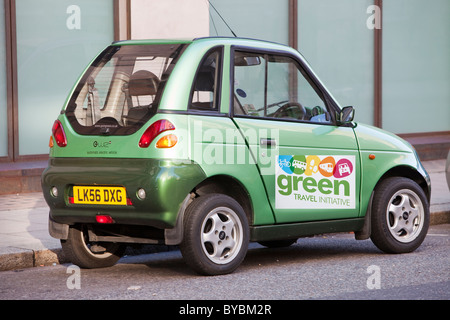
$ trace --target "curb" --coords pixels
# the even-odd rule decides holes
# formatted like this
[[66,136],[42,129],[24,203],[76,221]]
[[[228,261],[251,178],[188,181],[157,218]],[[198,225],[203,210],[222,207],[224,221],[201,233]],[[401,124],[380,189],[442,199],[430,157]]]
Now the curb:
[[[18,249],[11,253],[0,254],[0,271],[6,271],[17,270],[36,267],[49,266],[67,263],[71,262],[65,258],[62,248],[55,248],[53,249],[43,249],[39,250],[23,249]],[[139,248],[135,248],[131,246],[127,247],[124,255],[131,256],[163,252],[178,250],[178,246],[156,245],[143,245]]]
[[450,203],[446,204],[437,204],[431,205],[430,210],[432,212],[430,215],[430,226],[433,225],[446,224],[450,223]]
[[5,271],[28,268],[36,267],[41,266],[47,266],[57,264],[61,264],[69,262],[65,259],[63,254],[62,249],[50,249],[34,250],[20,249],[20,252],[8,253],[0,256],[0,271]]

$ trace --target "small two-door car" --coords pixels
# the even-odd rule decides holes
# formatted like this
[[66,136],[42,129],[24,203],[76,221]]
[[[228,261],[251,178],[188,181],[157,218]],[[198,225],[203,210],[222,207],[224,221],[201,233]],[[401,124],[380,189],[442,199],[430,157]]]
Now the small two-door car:
[[269,247],[288,246],[301,237],[330,232],[354,232],[356,239],[370,239],[382,251],[392,253],[411,252],[420,246],[427,233],[429,221],[430,180],[412,146],[393,134],[353,121],[354,107],[341,107],[319,79],[299,52],[287,46],[259,40],[217,37],[189,40],[132,40],[113,43],[97,56],[76,83],[52,128],[49,164],[42,177],[43,192],[49,207],[49,233],[60,240],[64,253],[74,263],[85,269],[115,265],[129,243],[178,245],[187,264],[200,274],[213,275],[232,272],[242,263],[251,240]]

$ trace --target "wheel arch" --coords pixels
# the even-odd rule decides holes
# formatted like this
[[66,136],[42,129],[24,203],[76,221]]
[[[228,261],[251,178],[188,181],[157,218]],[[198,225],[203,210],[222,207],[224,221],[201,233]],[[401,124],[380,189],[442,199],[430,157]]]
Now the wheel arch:
[[196,186],[193,191],[196,196],[200,196],[212,193],[219,193],[224,194],[229,196],[235,200],[241,205],[243,209],[246,214],[249,224],[252,225],[253,223],[253,207],[251,201],[250,196],[243,184],[234,178],[226,175],[219,175],[210,177],[205,180]]
[[414,181],[421,187],[425,194],[427,198],[428,203],[430,203],[431,194],[431,190],[429,186],[429,183],[423,175],[415,168],[405,165],[401,165],[399,166],[393,167],[388,170],[379,178],[372,191],[368,206],[366,211],[364,224],[362,229],[355,232],[355,238],[358,240],[365,240],[369,238],[371,234],[371,214],[373,202],[372,202],[375,191],[381,182],[389,178],[394,177],[403,177],[408,178]]
[[431,192],[429,185],[427,181],[421,173],[416,169],[412,167],[404,165],[400,165],[402,166],[397,166],[390,169],[385,173],[381,177],[378,181],[374,188],[374,191],[380,183],[384,180],[391,177],[403,177],[408,178],[416,182],[422,189],[427,197],[428,202],[430,202]]
[[179,245],[183,239],[184,234],[183,222],[186,209],[195,198],[214,193],[220,193],[229,196],[238,202],[242,207],[246,215],[249,225],[252,225],[254,220],[253,207],[250,196],[243,184],[233,177],[226,175],[218,175],[209,177],[196,185],[186,197],[183,202],[178,213],[177,220],[174,228],[165,230],[165,243],[168,245]]

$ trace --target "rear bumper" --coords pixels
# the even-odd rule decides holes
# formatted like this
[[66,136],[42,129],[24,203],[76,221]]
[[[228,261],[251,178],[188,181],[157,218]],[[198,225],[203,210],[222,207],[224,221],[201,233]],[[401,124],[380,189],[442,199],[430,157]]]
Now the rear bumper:
[[[50,219],[59,224],[96,223],[95,217],[99,214],[110,215],[116,224],[143,225],[164,229],[175,227],[178,212],[186,196],[196,185],[205,179],[205,175],[199,165],[191,162],[180,162],[156,159],[67,158],[50,158],[48,168],[42,173],[42,188],[45,199],[50,208]],[[133,204],[124,206],[71,204],[69,199],[72,195],[72,189],[74,185],[103,186],[122,186],[126,188],[127,197]],[[138,198],[136,193],[141,187],[147,192],[144,200]],[[56,197],[49,191],[54,187],[58,188],[58,193]]]

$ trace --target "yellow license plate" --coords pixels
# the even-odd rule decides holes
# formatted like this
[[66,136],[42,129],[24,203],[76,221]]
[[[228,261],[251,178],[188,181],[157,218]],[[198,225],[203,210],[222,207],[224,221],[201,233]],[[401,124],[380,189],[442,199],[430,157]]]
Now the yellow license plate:
[[88,186],[73,186],[73,203],[78,204],[86,204],[109,205],[127,205],[126,190],[124,187],[110,187]]

